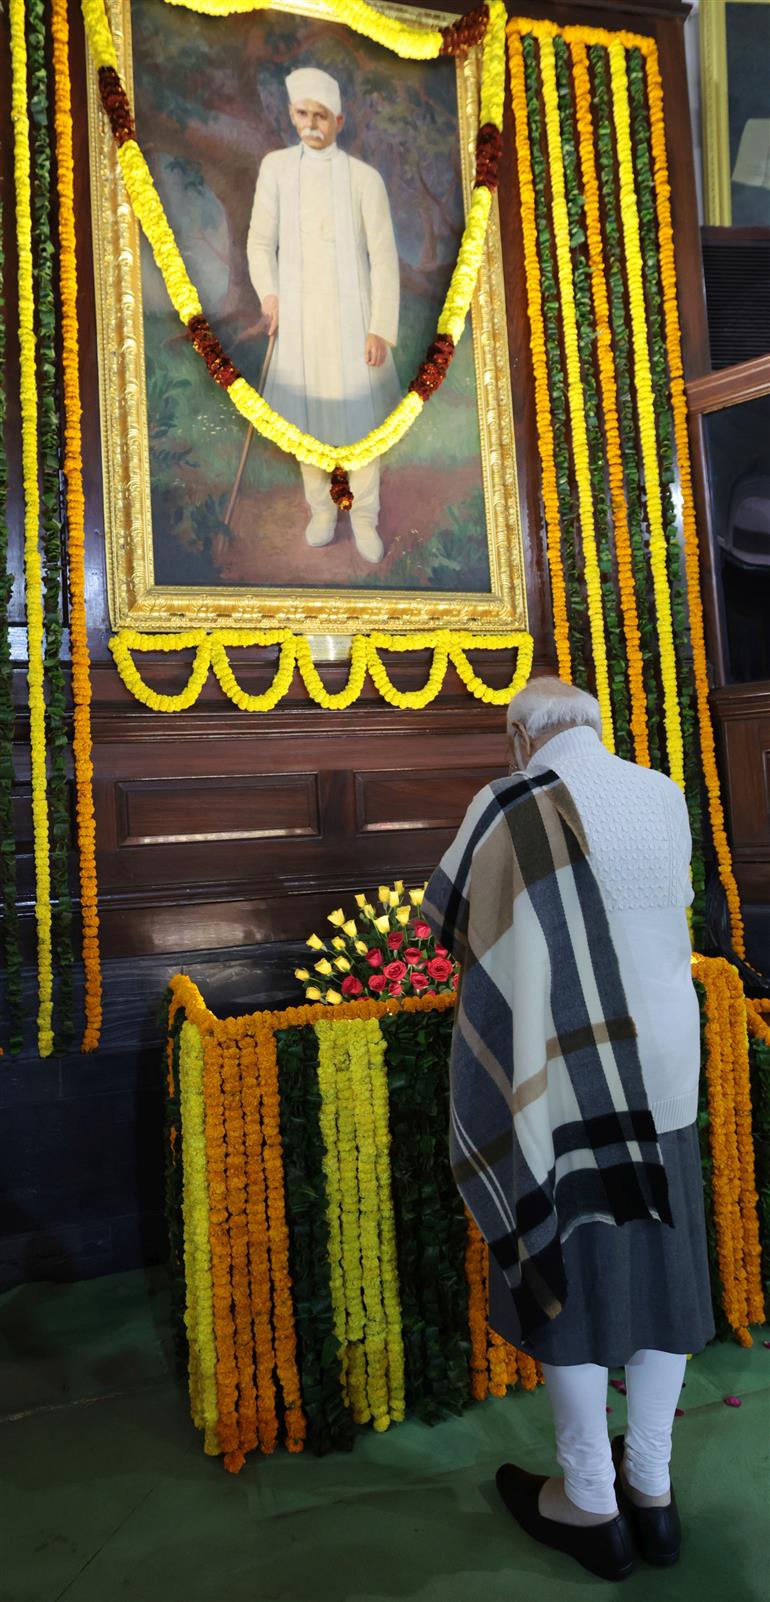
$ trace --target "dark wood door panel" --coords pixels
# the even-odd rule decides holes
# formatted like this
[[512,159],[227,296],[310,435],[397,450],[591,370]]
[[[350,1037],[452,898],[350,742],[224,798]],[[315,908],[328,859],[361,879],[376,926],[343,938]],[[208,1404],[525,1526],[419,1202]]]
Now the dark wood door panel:
[[356,827],[360,834],[382,831],[457,829],[473,796],[487,783],[503,774],[505,769],[478,766],[446,769],[432,767],[404,772],[357,772],[355,776],[356,802]]
[[317,774],[301,774],[224,776],[167,780],[116,781],[115,788],[117,848],[204,842],[213,846],[226,842],[274,839],[318,835],[320,822]]

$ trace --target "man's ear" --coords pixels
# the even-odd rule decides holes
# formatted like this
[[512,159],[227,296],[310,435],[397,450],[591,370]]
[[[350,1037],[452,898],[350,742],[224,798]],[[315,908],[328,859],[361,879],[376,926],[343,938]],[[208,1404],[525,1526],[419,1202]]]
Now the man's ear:
[[345,119],[344,114],[338,114],[336,117],[336,126],[338,135],[341,132],[344,125]]

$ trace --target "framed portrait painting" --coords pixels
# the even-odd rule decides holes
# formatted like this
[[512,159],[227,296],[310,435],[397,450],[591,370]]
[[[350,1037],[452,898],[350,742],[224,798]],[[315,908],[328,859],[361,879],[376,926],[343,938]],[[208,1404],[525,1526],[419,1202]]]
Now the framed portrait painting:
[[701,0],[701,64],[706,222],[714,226],[770,227],[770,0]]
[[[403,60],[336,22],[323,0],[281,0],[269,9],[217,19],[152,0],[109,0],[119,65],[135,111],[138,138],[206,317],[229,358],[278,413],[319,439],[345,445],[379,425],[405,392],[433,335],[458,252],[469,200],[478,112],[480,50],[424,63]],[[89,110],[108,577],[112,623],[149,631],[193,627],[259,628],[284,623],[313,635],[458,625],[481,630],[527,627],[512,420],[504,287],[496,197],[472,312],[446,380],[407,435],[376,463],[351,475],[354,507],[337,512],[326,477],[251,431],[191,348],[127,200],[91,68]],[[398,16],[436,27],[452,18],[398,6]]]

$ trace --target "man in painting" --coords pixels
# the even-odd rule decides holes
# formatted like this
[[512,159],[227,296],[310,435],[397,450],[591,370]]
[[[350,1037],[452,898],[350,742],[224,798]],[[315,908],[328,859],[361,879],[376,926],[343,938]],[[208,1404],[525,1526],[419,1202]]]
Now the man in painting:
[[[333,77],[318,68],[300,68],[286,78],[290,119],[299,137],[296,146],[268,154],[260,165],[248,238],[248,269],[261,304],[267,332],[277,338],[265,388],[265,399],[281,415],[315,437],[334,445],[350,444],[380,424],[401,398],[391,350],[397,340],[399,309],[399,266],[390,208],[383,180],[374,168],[340,150],[336,140],[344,124],[339,86]],[[385,551],[378,530],[380,480],[379,461],[349,474],[354,501],[350,519],[357,550],[368,562],[379,563]],[[305,533],[309,546],[323,547],[333,541],[338,511],[329,494],[329,476],[317,467],[302,465],[304,492],[311,514]]]

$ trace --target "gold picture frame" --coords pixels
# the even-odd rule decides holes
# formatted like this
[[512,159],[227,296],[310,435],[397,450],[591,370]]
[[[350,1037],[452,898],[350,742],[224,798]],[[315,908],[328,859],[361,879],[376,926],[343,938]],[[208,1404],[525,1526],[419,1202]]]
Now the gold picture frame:
[[[100,103],[96,71],[89,61],[87,83],[107,571],[112,626],[151,632],[192,628],[266,629],[284,623],[314,636],[340,636],[377,629],[402,631],[458,626],[481,632],[527,629],[524,559],[515,458],[505,296],[498,204],[495,196],[467,340],[472,338],[490,576],[490,593],[445,590],[178,585],[155,581],[139,226],[122,184],[112,135]],[[480,49],[457,61],[458,114],[463,195],[466,209],[470,200],[479,91]],[[130,0],[107,0],[120,73],[134,104]],[[324,0],[275,0],[270,10],[335,21]],[[382,4],[381,10],[433,28],[455,18],[436,12]]]
[[[770,16],[770,0],[701,0],[700,17],[701,104],[704,164],[704,203],[706,224],[728,227],[743,223],[750,225],[755,219],[735,216],[733,188],[735,167],[740,148],[736,149],[735,134],[731,140],[730,75],[728,36],[731,13],[736,7],[745,14],[747,6],[765,7]],[[765,60],[764,77],[768,87],[767,101],[768,141],[767,159],[770,160],[770,64]],[[738,95],[733,95],[733,116],[737,109]],[[762,50],[757,52],[760,71]]]

